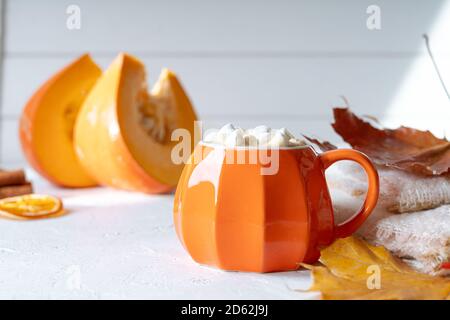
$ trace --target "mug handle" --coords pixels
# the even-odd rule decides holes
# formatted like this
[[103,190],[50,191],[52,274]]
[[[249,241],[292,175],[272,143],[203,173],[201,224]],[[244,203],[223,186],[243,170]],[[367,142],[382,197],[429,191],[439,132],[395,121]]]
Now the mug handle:
[[341,238],[348,237],[356,231],[368,217],[376,206],[379,194],[379,177],[376,169],[368,157],[364,154],[358,151],[351,149],[338,149],[325,152],[319,155],[321,161],[325,170],[337,161],[348,160],[356,162],[363,167],[367,175],[368,181],[368,188],[366,198],[359,212],[351,218],[335,227],[334,236],[336,238]]

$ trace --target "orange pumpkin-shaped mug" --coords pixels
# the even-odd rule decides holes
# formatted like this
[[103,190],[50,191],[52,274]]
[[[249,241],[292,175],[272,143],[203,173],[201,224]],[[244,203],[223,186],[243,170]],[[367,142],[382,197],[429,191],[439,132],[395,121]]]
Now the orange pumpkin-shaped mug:
[[[201,264],[210,265],[226,270],[261,272],[296,270],[301,262],[313,263],[320,257],[320,248],[330,244],[337,238],[350,236],[365,221],[375,207],[379,192],[379,181],[377,171],[369,159],[364,154],[354,150],[335,150],[317,154],[312,147],[306,146],[266,150],[241,147],[231,148],[198,143],[183,171],[176,190],[174,206],[174,219],[176,231],[180,240],[195,261]],[[368,189],[366,199],[360,211],[346,222],[336,225],[334,221],[332,205],[324,174],[325,169],[338,160],[351,160],[360,164],[366,171],[368,178]]]

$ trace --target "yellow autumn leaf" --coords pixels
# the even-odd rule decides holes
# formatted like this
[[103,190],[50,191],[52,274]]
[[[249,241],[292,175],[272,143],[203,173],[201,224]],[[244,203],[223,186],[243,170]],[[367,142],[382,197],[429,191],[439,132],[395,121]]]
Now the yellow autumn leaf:
[[448,299],[450,294],[450,279],[422,274],[415,271],[403,262],[395,257],[384,247],[370,245],[362,239],[353,236],[343,239],[338,239],[331,245],[321,251],[320,261],[324,266],[303,265],[312,271],[313,284],[309,291],[321,291],[323,299],[444,299]]

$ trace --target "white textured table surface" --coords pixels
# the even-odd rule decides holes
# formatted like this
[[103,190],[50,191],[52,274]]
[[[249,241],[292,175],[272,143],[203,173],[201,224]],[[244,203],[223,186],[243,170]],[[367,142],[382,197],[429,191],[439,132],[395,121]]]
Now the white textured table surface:
[[304,271],[264,274],[227,272],[199,265],[192,261],[179,242],[173,227],[172,216],[173,195],[151,196],[102,188],[71,190],[54,188],[31,173],[37,192],[61,196],[69,213],[59,218],[31,221],[0,220],[0,298],[27,299],[254,299],[298,299],[319,298],[317,293],[299,292],[295,289],[306,290],[311,282],[309,272]]

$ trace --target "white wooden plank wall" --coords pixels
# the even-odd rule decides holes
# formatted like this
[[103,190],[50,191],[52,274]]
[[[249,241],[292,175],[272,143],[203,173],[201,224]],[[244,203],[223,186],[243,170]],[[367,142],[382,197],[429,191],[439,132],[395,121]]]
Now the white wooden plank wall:
[[[356,112],[378,116],[392,126],[403,123],[431,129],[438,134],[450,133],[450,104],[441,88],[425,50],[421,34],[429,32],[437,59],[450,87],[450,5],[447,1],[375,0],[276,1],[240,0],[141,1],[81,0],[8,0],[3,5],[3,65],[0,107],[1,133],[0,161],[5,164],[22,164],[23,160],[17,136],[17,121],[24,104],[35,89],[55,71],[83,52],[89,52],[105,68],[119,51],[128,51],[140,57],[148,67],[150,83],[156,80],[161,67],[170,67],[179,74],[199,113],[208,126],[217,126],[231,121],[246,127],[264,123],[275,126],[286,126],[296,133],[304,132],[339,141],[330,127],[331,107],[342,102],[340,95],[345,95]],[[381,30],[368,30],[366,8],[376,4],[381,10]],[[68,5],[77,5],[81,11],[81,29],[69,30],[66,26]]]

